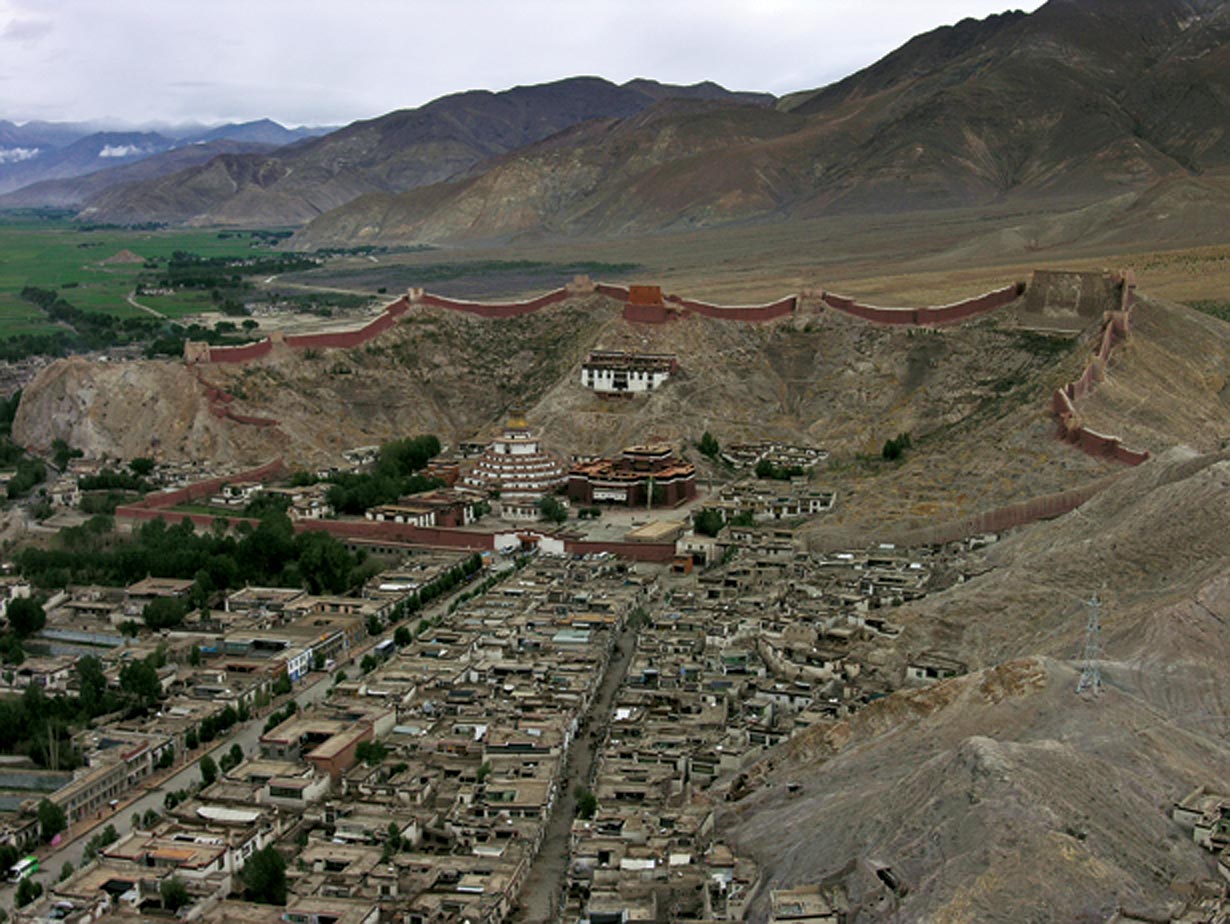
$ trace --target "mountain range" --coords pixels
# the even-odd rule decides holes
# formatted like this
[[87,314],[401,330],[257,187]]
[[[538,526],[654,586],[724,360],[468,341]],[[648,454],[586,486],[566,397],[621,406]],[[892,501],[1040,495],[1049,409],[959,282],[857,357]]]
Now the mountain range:
[[[1013,12],[959,22],[916,37],[870,66],[832,85],[782,96],[732,92],[710,83],[683,88],[641,79],[620,85],[592,76],[498,92],[462,92],[276,149],[201,151],[204,156],[153,162],[144,176],[111,172],[81,187],[45,186],[0,198],[0,205],[73,204],[90,220],[120,223],[155,221],[222,226],[299,226],[295,247],[506,239],[524,235],[613,235],[701,228],[738,222],[1026,203],[1079,205],[1230,170],[1230,4],[1223,0],[1051,0],[1031,14]],[[69,145],[43,167],[65,177],[85,158],[159,142],[98,138]],[[0,185],[34,172],[33,160],[0,165]],[[278,143],[254,132],[236,140]]]
[[[192,125],[162,126],[156,129],[119,129],[87,123],[28,122],[20,125],[0,119],[0,194],[22,189],[23,195],[11,200],[0,196],[0,205],[7,207],[26,205],[74,205],[113,182],[127,182],[162,174],[155,170],[111,174],[116,168],[139,163],[172,151],[182,152],[167,162],[174,171],[226,152],[269,150],[331,131],[326,127],[289,129],[267,118],[250,122],[211,126]],[[25,189],[35,184],[98,174],[78,197],[66,196],[66,187],[48,187],[46,192]],[[260,148],[243,148],[238,145],[256,145]],[[195,155],[181,153],[197,148]]]

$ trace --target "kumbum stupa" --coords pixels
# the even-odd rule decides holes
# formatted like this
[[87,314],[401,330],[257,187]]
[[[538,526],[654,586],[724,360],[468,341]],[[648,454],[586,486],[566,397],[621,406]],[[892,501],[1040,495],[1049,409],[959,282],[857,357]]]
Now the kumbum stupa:
[[463,479],[463,483],[472,488],[486,491],[498,500],[501,516],[513,519],[538,519],[539,503],[545,495],[556,492],[566,483],[567,473],[560,460],[544,450],[523,416],[513,415],[508,421],[501,436],[493,439]]

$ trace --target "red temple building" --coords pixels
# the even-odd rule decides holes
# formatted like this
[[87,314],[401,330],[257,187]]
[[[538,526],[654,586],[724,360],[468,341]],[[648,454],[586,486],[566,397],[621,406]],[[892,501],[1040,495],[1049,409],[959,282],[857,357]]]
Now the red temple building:
[[575,465],[568,475],[567,492],[570,499],[579,504],[607,503],[628,506],[674,506],[696,497],[695,466],[678,458],[667,445],[629,446],[618,459],[601,459]]

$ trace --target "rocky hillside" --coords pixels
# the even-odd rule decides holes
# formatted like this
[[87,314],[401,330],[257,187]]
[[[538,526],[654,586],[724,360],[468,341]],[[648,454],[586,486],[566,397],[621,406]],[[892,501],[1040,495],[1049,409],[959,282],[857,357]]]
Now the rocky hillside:
[[870,67],[834,85],[782,99],[775,117],[750,107],[700,115],[687,107],[588,127],[480,164],[453,182],[406,194],[374,193],[315,219],[295,240],[302,247],[362,242],[412,242],[497,238],[528,232],[607,235],[653,230],[680,230],[750,219],[804,218],[827,213],[858,213],[977,206],[1005,201],[1093,201],[1230,164],[1230,77],[1230,6],[1222,0],[1054,0],[1030,15],[1014,13],[961,23],[918,37]]
[[[774,885],[828,881],[848,894],[862,921],[939,921],[1104,920],[1117,908],[1158,915],[1176,900],[1170,883],[1210,876],[1210,858],[1169,820],[1169,805],[1197,785],[1230,785],[1226,690],[1214,681],[1230,652],[1224,625],[1230,614],[1228,553],[1219,539],[1230,525],[1223,497],[1230,480],[1230,460],[1176,449],[1129,473],[1074,513],[1018,532],[962,566],[977,577],[900,612],[905,629],[894,651],[882,652],[874,669],[899,675],[909,654],[929,649],[960,655],[976,672],[917,692],[895,694],[845,721],[813,728],[777,751],[750,775],[752,792],[726,810],[724,825],[739,844],[773,871]],[[1086,619],[1085,600],[1096,592],[1102,597],[1105,693],[1096,701],[1074,694]],[[875,864],[891,867],[901,887],[892,891],[872,872]]]
[[[978,412],[1023,410],[1041,428],[1048,426],[1043,395],[1083,362],[1083,351],[1069,340],[1052,341],[1014,329],[1009,315],[932,333],[879,328],[834,312],[810,310],[770,324],[750,325],[695,316],[667,325],[633,325],[621,319],[619,303],[596,295],[509,320],[488,320],[439,308],[413,308],[392,330],[358,350],[282,351],[249,365],[186,366],[176,361],[94,365],[78,358],[54,363],[26,389],[14,429],[23,443],[45,447],[58,436],[92,454],[141,454],[157,439],[163,453],[177,458],[233,456],[256,459],[283,451],[296,458],[334,457],[342,449],[399,434],[429,429],[451,442],[497,426],[510,406],[524,407],[550,443],[565,452],[610,452],[647,438],[685,444],[709,428],[724,442],[767,436],[820,443],[846,453],[874,448],[900,431],[918,436],[958,425]],[[676,352],[682,369],[665,388],[631,401],[604,399],[581,387],[580,363],[592,348]],[[235,413],[279,420],[279,427],[264,430],[208,417],[202,381],[236,395]]]

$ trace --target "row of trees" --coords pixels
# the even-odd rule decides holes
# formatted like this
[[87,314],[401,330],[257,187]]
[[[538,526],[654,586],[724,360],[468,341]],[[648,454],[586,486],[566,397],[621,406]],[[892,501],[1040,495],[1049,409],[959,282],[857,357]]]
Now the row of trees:
[[[94,518],[81,526],[63,530],[49,549],[28,547],[16,555],[22,573],[41,588],[61,588],[73,582],[123,586],[147,576],[194,579],[194,586],[187,596],[187,605],[194,609],[207,604],[215,592],[252,584],[305,587],[313,593],[343,593],[359,585],[379,569],[362,554],[352,555],[338,539],[322,531],[306,531],[297,535],[286,513],[275,512],[263,517],[256,526],[241,522],[233,532],[220,520],[213,530],[198,532],[189,520],[169,527],[162,519],[148,521],[127,541],[114,536],[107,519]],[[155,611],[155,619],[176,619],[169,611]]]

